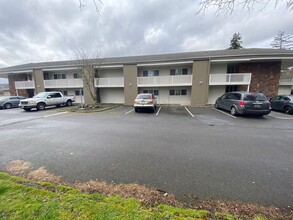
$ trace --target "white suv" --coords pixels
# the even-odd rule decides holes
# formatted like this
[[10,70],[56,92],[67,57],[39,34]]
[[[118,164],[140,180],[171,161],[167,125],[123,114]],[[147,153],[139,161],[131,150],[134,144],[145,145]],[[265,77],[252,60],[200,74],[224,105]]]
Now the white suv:
[[157,101],[153,94],[147,93],[141,93],[143,94],[138,94],[134,102],[134,106],[135,112],[137,112],[141,110],[148,109],[149,109],[153,112],[155,112],[157,103]]

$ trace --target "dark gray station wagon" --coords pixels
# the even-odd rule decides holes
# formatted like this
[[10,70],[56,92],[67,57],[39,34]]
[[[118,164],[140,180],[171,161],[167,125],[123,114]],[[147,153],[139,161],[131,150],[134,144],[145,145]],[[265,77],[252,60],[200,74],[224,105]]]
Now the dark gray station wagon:
[[277,96],[270,98],[270,100],[272,107],[273,110],[282,111],[286,113],[287,114],[292,114],[293,112],[293,95],[281,95]]
[[270,103],[264,94],[260,93],[238,92],[230,92],[223,95],[216,100],[215,104],[215,108],[221,109],[225,110],[230,111],[231,115],[243,114],[244,115],[255,115],[260,116],[269,114],[271,111],[271,105]]

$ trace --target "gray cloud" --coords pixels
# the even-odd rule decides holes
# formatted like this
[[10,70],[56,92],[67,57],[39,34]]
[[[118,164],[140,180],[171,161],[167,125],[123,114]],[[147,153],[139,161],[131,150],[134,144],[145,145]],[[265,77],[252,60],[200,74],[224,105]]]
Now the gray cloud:
[[218,49],[228,48],[230,39],[235,31],[242,34],[244,47],[269,47],[274,35],[280,30],[284,30],[288,34],[293,34],[293,13],[289,11],[281,4],[276,9],[271,5],[263,12],[256,11],[252,13],[239,9],[233,14],[216,17],[212,8],[204,14],[196,15],[198,7],[198,1],[190,0],[165,0],[135,1],[125,0],[117,1],[111,0],[103,1],[102,14],[97,14],[91,0],[85,1],[86,5],[81,11],[78,7],[78,0],[44,0],[40,1],[28,0],[24,1],[10,0],[1,0],[0,5],[0,67],[15,65],[23,63],[72,59],[74,50],[81,49],[88,51],[100,51],[102,56],[116,56],[163,53]]

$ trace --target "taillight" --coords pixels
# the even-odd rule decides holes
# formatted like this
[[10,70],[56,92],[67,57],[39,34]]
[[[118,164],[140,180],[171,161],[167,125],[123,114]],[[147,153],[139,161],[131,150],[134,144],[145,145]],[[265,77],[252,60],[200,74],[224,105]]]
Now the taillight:
[[245,106],[245,104],[243,100],[240,100],[239,104],[241,108],[244,108]]
[[269,104],[269,108],[271,108],[271,102],[267,103]]
[[150,103],[152,103],[153,102],[152,97],[151,95],[150,97]]

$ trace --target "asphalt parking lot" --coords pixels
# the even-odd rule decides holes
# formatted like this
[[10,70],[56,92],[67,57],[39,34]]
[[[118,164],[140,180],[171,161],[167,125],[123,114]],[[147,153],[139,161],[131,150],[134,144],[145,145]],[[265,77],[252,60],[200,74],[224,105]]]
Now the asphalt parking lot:
[[19,109],[0,110],[0,170],[4,168],[10,161],[20,159],[32,162],[35,167],[46,166],[48,170],[58,175],[62,175],[65,180],[73,182],[94,179],[118,183],[138,183],[173,193],[180,198],[183,195],[190,194],[203,198],[218,198],[288,207],[293,205],[293,116],[274,111],[269,115],[261,118],[237,116],[233,117],[225,112],[208,107],[199,108],[176,106],[162,106],[154,113],[135,113],[132,107],[121,106],[104,112],[94,113],[82,113],[60,112],[55,108],[43,111],[26,112]]

